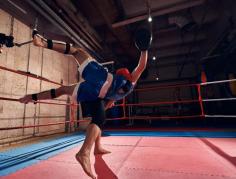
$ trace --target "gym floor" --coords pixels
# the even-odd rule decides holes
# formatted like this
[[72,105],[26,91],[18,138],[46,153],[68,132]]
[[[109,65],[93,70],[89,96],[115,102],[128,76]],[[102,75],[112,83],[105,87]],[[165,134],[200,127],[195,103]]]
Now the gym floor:
[[[236,131],[230,130],[224,131],[208,129],[188,130],[184,130],[167,131],[163,130],[136,131],[105,131],[102,140],[103,146],[113,152],[111,154],[95,156],[91,155],[93,169],[96,174],[98,179],[113,179],[117,178],[134,179],[150,179],[159,178],[170,179],[174,178],[185,179],[189,178],[194,179],[216,179],[224,178],[231,179],[236,178],[236,137]],[[84,139],[83,135],[79,133],[45,141],[38,143],[12,149],[1,153],[0,173],[1,179],[18,179],[35,178],[60,179],[64,178],[71,179],[76,178],[85,179],[89,178],[84,173],[81,167],[76,161],[74,156],[79,149]]]
[[[91,152],[92,171],[100,179],[236,179],[236,21],[236,0],[43,0],[0,0],[0,179],[89,179],[75,158],[75,154],[80,150],[85,138],[84,133],[77,133],[87,128],[91,114],[103,112],[100,101],[104,94],[105,102],[113,98],[116,102],[112,109],[107,110],[105,129],[102,139],[103,148],[110,150],[111,154],[94,156]],[[126,76],[129,70],[134,81],[139,78],[133,93],[118,102],[115,96],[123,96],[122,91],[129,91],[129,83],[122,85],[126,80],[118,81],[112,79],[125,79],[114,76],[107,75],[105,71],[115,75],[119,68],[126,68]],[[106,70],[91,72],[79,64],[88,59],[98,61]],[[79,106],[73,103],[76,92],[82,97]],[[95,96],[99,96],[99,108],[90,105]],[[73,84],[82,82],[84,77],[87,82],[86,89]],[[51,98],[74,91],[72,99],[67,95],[52,100]],[[21,103],[32,99],[40,99],[27,104]],[[78,72],[78,66],[88,72],[84,73]],[[147,61],[145,53],[140,51],[148,50]],[[43,95],[32,95],[43,91]],[[61,86],[71,86],[65,89]],[[11,145],[5,149],[4,145]],[[90,74],[88,80],[86,73]],[[59,89],[56,93],[53,89]]]

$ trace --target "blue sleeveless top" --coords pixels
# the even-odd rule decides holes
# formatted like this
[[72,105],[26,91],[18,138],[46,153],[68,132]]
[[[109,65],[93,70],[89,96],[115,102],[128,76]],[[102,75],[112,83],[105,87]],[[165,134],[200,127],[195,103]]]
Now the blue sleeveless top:
[[[115,101],[119,100],[123,98],[132,92],[134,88],[134,85],[129,81],[125,79],[126,78],[120,75],[113,75],[113,80],[111,86],[108,91],[105,97],[105,99],[111,100],[115,100]],[[123,91],[125,92],[120,92]]]

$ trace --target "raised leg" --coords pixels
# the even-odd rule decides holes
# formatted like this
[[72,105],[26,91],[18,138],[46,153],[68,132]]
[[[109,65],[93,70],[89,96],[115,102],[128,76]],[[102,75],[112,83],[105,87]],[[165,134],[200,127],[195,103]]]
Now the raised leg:
[[[68,54],[73,55],[78,63],[79,64],[81,65],[82,63],[91,57],[86,51],[81,48],[77,48],[72,46],[70,46],[70,50],[69,50]],[[66,49],[66,43],[58,41],[53,40],[52,43],[52,50],[56,51],[60,53],[64,53]],[[39,35],[35,35],[33,41],[34,45],[40,47],[47,48],[48,46],[48,44],[47,39],[46,39]]]

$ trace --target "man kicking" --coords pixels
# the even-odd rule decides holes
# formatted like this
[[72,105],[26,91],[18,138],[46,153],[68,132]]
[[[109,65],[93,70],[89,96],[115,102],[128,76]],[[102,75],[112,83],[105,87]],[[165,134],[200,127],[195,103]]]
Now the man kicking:
[[[68,44],[59,43],[52,40],[45,39],[41,36],[36,34],[33,41],[35,46],[52,49],[59,52],[63,52],[74,56],[79,65],[79,72],[84,81],[79,82],[76,84],[68,86],[64,86],[35,94],[26,95],[18,100],[23,103],[34,102],[38,100],[52,99],[63,95],[70,95],[76,102],[86,102],[91,109],[91,114],[92,120],[87,128],[85,140],[81,148],[75,157],[82,167],[85,173],[90,177],[94,179],[96,178],[91,169],[90,154],[93,145],[95,142],[94,154],[106,154],[110,152],[102,148],[101,143],[101,129],[105,119],[105,110],[113,106],[114,101],[119,100],[131,93],[137,81],[146,67],[148,55],[148,49],[151,43],[151,33],[148,31],[142,30],[142,35],[137,36],[135,43],[137,47],[141,52],[138,65],[131,74],[128,69],[122,68],[117,70],[116,74],[111,74],[100,64],[84,50],[81,48],[76,48]],[[103,103],[107,100],[106,104]]]

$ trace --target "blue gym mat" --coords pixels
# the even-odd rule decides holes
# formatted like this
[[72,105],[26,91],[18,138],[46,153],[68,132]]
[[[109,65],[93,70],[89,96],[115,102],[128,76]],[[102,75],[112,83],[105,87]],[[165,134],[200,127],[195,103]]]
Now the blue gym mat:
[[79,133],[67,136],[58,138],[55,138],[51,140],[44,141],[34,144],[21,147],[13,149],[3,152],[0,153],[0,176],[8,175],[9,174],[38,162],[41,160],[45,160],[59,153],[70,149],[74,147],[84,140],[84,135],[80,134],[77,134]]
[[199,137],[216,138],[235,138],[236,136],[236,131],[170,131],[172,132],[166,131],[107,131],[103,132],[104,137],[105,136],[144,136],[163,137]]

